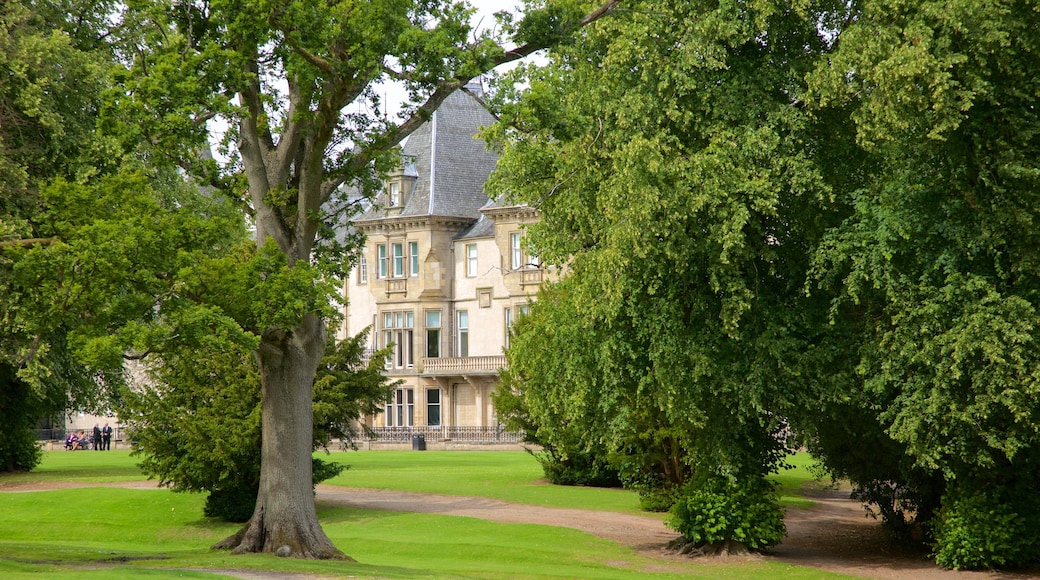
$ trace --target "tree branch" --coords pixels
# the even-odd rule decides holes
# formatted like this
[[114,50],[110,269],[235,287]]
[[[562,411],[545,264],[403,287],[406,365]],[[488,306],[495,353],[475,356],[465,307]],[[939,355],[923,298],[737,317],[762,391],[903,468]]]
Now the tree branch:
[[[379,155],[396,146],[428,120],[451,93],[464,87],[476,75],[463,78],[458,77],[438,83],[436,89],[427,99],[406,121],[384,133],[382,141],[370,147],[362,147],[346,166],[335,172],[330,172],[322,185],[323,198],[327,199],[336,188],[344,182],[345,176],[355,174],[373,161]],[[530,43],[505,52],[490,62],[483,72],[493,69],[500,65],[521,59],[537,51],[552,46],[548,41],[544,43]],[[609,15],[622,0],[607,0],[603,5],[589,13],[575,24],[562,30],[561,33],[565,35],[593,23],[603,17]],[[383,66],[381,70],[396,80],[415,81],[415,79],[406,73]]]
[[[566,35],[590,24],[611,13],[622,0],[607,0],[603,5],[589,13],[576,24],[565,28],[560,31],[562,35]],[[535,52],[549,47],[550,43],[529,43],[505,52],[494,60],[493,68],[506,63],[521,59]]]
[[59,237],[53,237],[49,238],[33,238],[13,240],[4,241],[0,242],[0,248],[7,247],[27,247],[37,245],[49,245],[59,241]]
[[334,74],[333,67],[330,62],[312,53],[293,41],[290,35],[286,33],[285,38],[291,49],[307,61],[327,74]]

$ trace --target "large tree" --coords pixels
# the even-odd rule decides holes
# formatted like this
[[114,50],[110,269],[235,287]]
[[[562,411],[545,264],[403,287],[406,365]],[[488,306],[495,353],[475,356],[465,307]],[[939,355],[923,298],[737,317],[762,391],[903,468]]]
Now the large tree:
[[[405,0],[250,2],[232,0],[127,2],[120,20],[121,53],[129,66],[120,93],[113,99],[109,118],[112,134],[147,142],[152,154],[171,159],[214,189],[242,202],[255,226],[256,243],[266,265],[253,273],[288,281],[286,286],[271,285],[269,278],[257,279],[255,288],[267,288],[271,293],[237,296],[250,305],[238,307],[236,320],[258,338],[255,352],[262,388],[262,442],[259,493],[253,518],[240,532],[217,545],[237,553],[288,548],[295,557],[338,558],[345,557],[327,538],[317,522],[311,485],[312,386],[326,343],[325,294],[307,290],[307,281],[336,276],[357,244],[337,245],[333,230],[350,204],[346,189],[369,196],[377,187],[381,172],[397,164],[396,146],[430,116],[446,97],[478,75],[565,38],[569,32],[608,14],[614,0],[585,15],[583,2],[532,3],[523,19],[501,18],[499,28],[475,33],[469,22],[473,11],[463,2]],[[224,121],[227,163],[220,166],[202,154],[216,121]],[[383,82],[397,83],[407,94],[400,116],[387,117],[380,95]]]
[[543,261],[566,268],[566,278],[544,290],[511,341],[506,388],[528,401],[521,411],[547,443],[571,445],[575,430],[583,431],[585,449],[602,451],[641,482],[673,485],[739,520],[726,498],[755,497],[746,509],[765,519],[692,541],[721,546],[735,539],[757,548],[778,541],[779,509],[770,501],[765,476],[783,460],[783,418],[810,395],[804,368],[820,364],[834,353],[816,348],[828,333],[826,298],[804,295],[811,250],[835,218],[829,195],[836,174],[820,163],[820,150],[840,157],[841,134],[833,118],[813,118],[804,109],[805,74],[830,47],[819,22],[841,2],[729,2],[649,0],[625,5],[633,10],[583,34],[581,41],[553,53],[549,67],[527,71],[528,91],[505,113],[497,135],[505,150],[491,184],[500,192],[540,209],[541,221],[528,229],[528,241]]
[[848,110],[861,156],[874,161],[846,194],[854,215],[829,234],[818,256],[820,286],[836,290],[834,321],[858,336],[858,370],[863,380],[849,398],[865,402],[862,408],[906,454],[901,477],[894,478],[896,485],[917,481],[918,516],[935,516],[935,552],[941,564],[955,568],[1020,565],[1037,561],[1040,504],[1028,490],[1039,485],[1040,437],[1040,381],[1038,248],[1040,244],[1040,117],[1036,108],[1040,93],[1040,12],[1032,1],[866,2],[856,5],[838,36],[834,57],[811,76],[812,104],[822,112]]
[[69,232],[67,217],[55,214],[48,199],[59,190],[48,187],[56,180],[87,183],[112,172],[119,158],[93,133],[102,91],[107,85],[114,62],[112,49],[104,42],[104,17],[111,3],[102,1],[43,1],[31,3],[11,2],[0,5],[0,292],[5,297],[0,303],[0,417],[6,434],[0,442],[0,470],[31,469],[40,460],[34,428],[40,419],[59,417],[71,409],[94,409],[101,405],[119,376],[119,365],[89,368],[73,355],[69,335],[83,320],[83,313],[72,310],[77,297],[49,294],[53,286],[35,286],[36,273],[55,264],[45,264],[43,246],[68,248],[62,235]]
[[562,52],[549,68],[530,74],[530,87],[499,129],[506,151],[495,178],[501,190],[541,209],[542,219],[528,237],[545,261],[569,267],[569,277],[545,293],[510,344],[508,385],[528,403],[513,408],[548,441],[582,431],[591,450],[602,444],[619,455],[635,450],[662,464],[637,443],[659,433],[679,437],[679,454],[693,470],[756,478],[776,461],[768,426],[786,416],[834,474],[849,477],[895,528],[914,515],[932,537],[939,563],[959,568],[1035,563],[1040,505],[1027,490],[1038,485],[1037,235],[1040,123],[1037,115],[1040,11],[1023,1],[677,2],[647,0]]

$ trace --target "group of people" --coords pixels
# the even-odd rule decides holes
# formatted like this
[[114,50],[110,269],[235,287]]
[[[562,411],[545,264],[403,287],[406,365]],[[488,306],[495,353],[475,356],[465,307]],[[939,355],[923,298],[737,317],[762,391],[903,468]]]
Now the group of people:
[[68,435],[66,439],[65,446],[66,450],[84,450],[88,449],[99,450],[111,450],[111,445],[112,429],[106,421],[103,428],[96,424],[93,429],[93,434],[89,437],[83,430],[78,433],[73,432]]

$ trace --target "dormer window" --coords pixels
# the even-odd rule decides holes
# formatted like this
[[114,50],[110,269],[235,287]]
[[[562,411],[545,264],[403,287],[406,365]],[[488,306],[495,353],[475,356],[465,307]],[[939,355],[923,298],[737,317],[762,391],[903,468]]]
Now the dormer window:
[[389,207],[400,207],[401,203],[401,182],[393,181],[389,183],[388,199],[389,203]]

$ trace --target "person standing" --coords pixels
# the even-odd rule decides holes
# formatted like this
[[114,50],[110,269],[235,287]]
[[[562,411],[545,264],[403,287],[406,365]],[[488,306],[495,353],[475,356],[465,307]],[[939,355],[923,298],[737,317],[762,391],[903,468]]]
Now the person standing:
[[96,422],[93,431],[92,437],[93,449],[96,450],[102,450],[102,433],[99,426]]
[[112,429],[107,422],[102,429],[102,441],[104,450],[110,450],[111,439],[112,433]]

